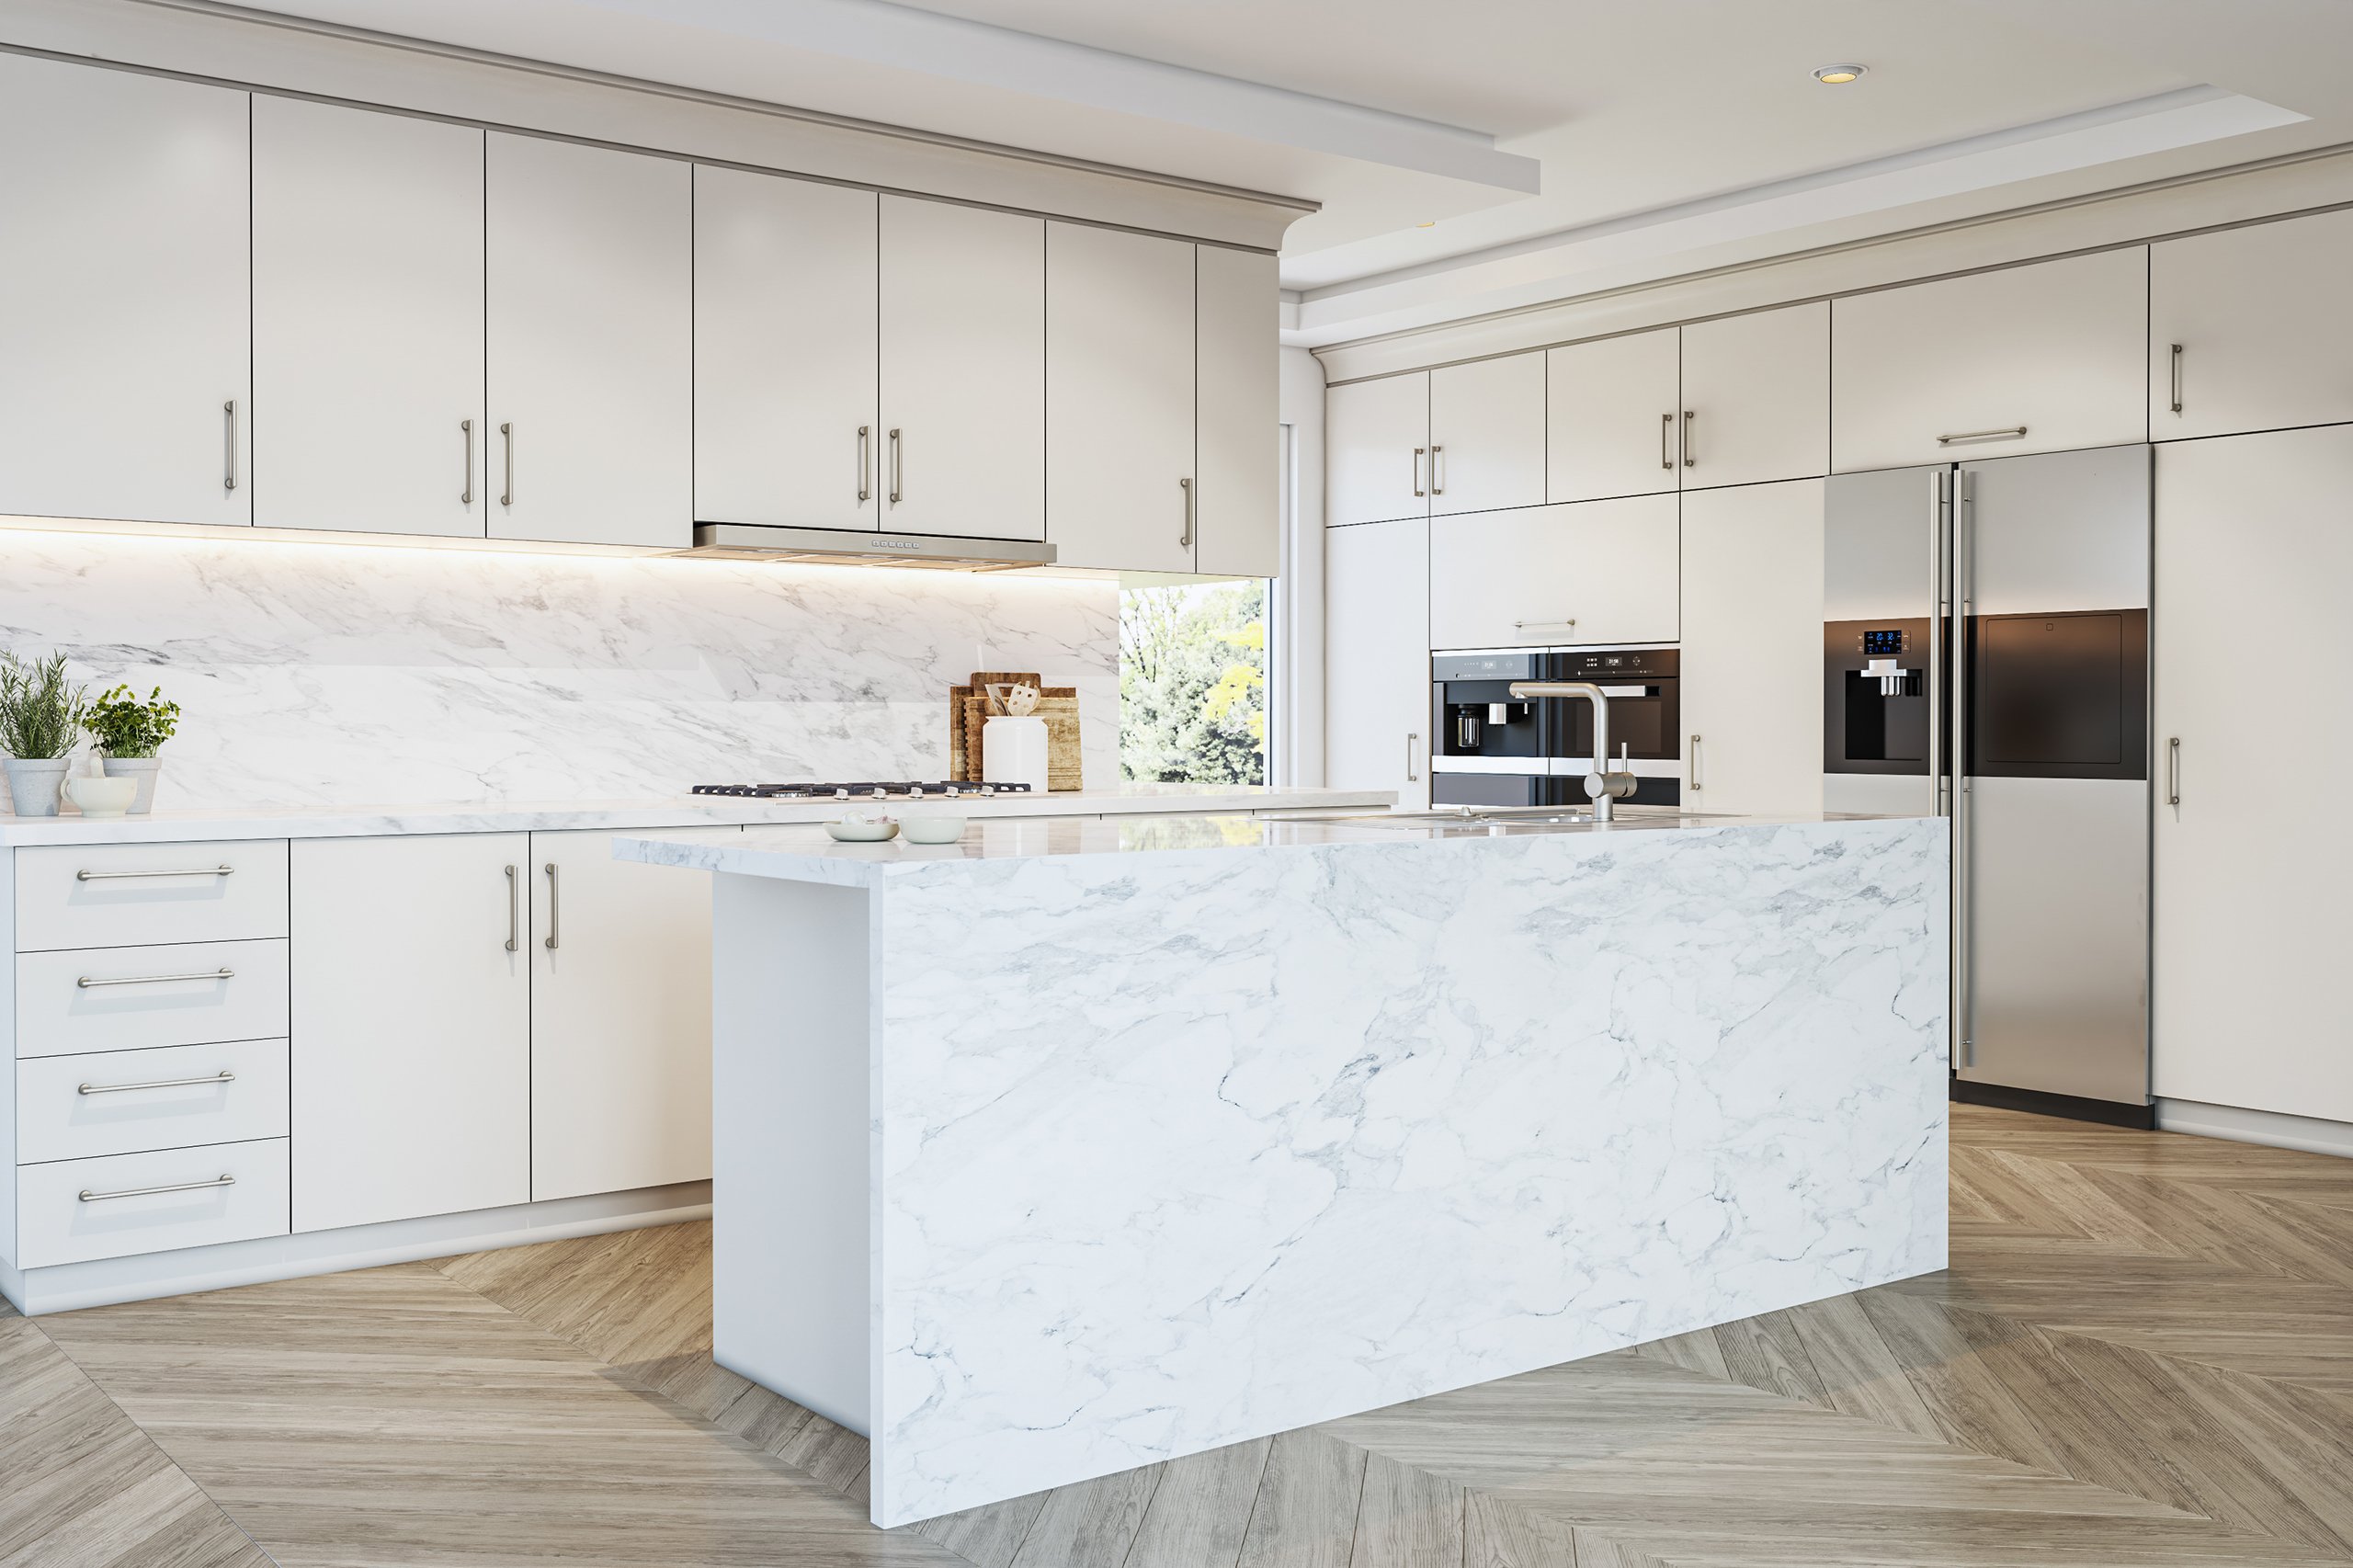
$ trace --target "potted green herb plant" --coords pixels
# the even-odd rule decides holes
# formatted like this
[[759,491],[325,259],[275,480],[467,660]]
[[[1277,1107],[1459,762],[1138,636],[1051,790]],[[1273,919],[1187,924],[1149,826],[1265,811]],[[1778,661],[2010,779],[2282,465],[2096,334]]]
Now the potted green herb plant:
[[147,699],[138,699],[127,685],[119,685],[89,705],[82,721],[103,754],[104,773],[109,778],[135,778],[139,790],[129,810],[134,813],[151,812],[161,763],[157,754],[162,744],[174,734],[180,711],[178,705],[163,699],[157,687]]
[[0,750],[15,813],[20,816],[58,815],[61,788],[85,710],[85,687],[66,683],[64,653],[28,663],[18,659],[13,651],[0,650]]

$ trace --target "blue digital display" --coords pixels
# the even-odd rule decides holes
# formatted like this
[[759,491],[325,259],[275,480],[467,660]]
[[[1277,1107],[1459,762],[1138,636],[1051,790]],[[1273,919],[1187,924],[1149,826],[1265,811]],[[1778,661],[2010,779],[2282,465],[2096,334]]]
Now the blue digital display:
[[1868,655],[1889,655],[1901,653],[1904,650],[1904,631],[1900,629],[1865,631],[1862,635],[1862,651]]

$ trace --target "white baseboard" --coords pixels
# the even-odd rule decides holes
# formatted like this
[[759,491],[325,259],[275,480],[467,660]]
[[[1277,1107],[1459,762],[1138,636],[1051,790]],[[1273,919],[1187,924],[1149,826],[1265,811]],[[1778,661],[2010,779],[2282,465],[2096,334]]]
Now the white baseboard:
[[2192,1101],[2160,1097],[2155,1101],[2156,1125],[2160,1130],[2353,1158],[2353,1123]]
[[0,1261],[0,1291],[27,1316],[439,1257],[463,1253],[709,1218],[711,1185],[704,1181],[51,1267],[18,1271]]

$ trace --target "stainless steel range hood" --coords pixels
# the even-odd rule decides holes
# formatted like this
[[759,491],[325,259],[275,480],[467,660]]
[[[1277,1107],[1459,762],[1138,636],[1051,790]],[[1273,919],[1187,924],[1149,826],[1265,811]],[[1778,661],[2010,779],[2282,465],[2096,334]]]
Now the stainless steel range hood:
[[697,523],[694,548],[677,554],[710,558],[888,566],[975,572],[1017,570],[1054,564],[1056,547],[1043,541],[890,533],[723,523]]

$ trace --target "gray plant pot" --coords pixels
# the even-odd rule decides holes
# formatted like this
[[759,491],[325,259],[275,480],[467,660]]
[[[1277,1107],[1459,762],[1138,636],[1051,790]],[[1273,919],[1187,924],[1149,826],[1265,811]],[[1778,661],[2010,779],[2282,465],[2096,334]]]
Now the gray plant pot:
[[5,768],[15,814],[20,817],[52,817],[59,814],[61,787],[71,765],[71,758],[36,759],[10,758],[0,758],[0,767]]
[[162,764],[160,757],[118,758],[108,756],[103,758],[103,770],[106,776],[116,778],[132,778],[138,780],[138,792],[128,811],[132,814],[148,813],[153,807],[157,779]]

